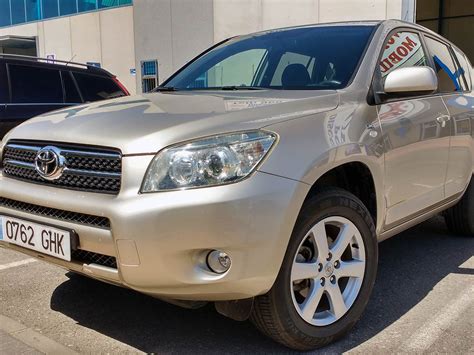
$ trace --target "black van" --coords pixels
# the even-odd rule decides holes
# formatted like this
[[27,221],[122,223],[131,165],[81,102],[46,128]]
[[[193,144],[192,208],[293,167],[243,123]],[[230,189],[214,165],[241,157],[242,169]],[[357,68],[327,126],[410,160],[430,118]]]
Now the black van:
[[0,54],[0,141],[9,130],[26,120],[40,114],[57,109],[78,104],[114,98],[129,95],[127,89],[119,82],[115,76],[103,69],[83,64],[31,57],[12,55]]

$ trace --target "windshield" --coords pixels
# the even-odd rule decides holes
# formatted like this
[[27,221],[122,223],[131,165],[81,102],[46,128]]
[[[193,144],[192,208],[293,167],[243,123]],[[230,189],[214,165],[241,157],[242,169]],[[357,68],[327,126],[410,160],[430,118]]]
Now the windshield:
[[355,25],[353,26],[336,26],[306,27],[280,30],[234,38],[212,49],[189,64],[163,84],[162,88],[181,90],[223,89],[234,90],[264,89],[309,90],[339,89],[347,86],[352,77],[374,27],[365,25]]

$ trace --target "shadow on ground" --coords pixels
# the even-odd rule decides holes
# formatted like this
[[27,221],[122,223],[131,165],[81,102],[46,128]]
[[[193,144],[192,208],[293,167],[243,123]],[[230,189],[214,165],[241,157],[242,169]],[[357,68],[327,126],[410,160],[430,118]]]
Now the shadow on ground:
[[[212,305],[198,310],[186,310],[131,291],[81,277],[72,277],[57,288],[53,294],[50,307],[73,319],[83,326],[94,330],[145,352],[212,353],[216,352],[237,353],[261,352],[288,353],[287,349],[282,347],[261,335],[249,322],[235,322],[217,314]],[[447,231],[442,219],[438,217],[380,244],[380,259],[378,277],[371,300],[364,315],[351,333],[340,341],[324,349],[327,353],[338,353],[349,350],[374,336],[406,313],[426,296],[435,285],[450,273],[473,272],[469,269],[462,269],[458,267],[473,255],[474,242],[472,238],[452,237]]]

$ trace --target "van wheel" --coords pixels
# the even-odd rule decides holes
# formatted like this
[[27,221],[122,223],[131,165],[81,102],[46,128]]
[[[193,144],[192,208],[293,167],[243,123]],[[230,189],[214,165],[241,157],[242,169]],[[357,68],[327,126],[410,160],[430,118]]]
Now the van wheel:
[[341,189],[330,189],[318,194],[305,203],[295,226],[278,276],[272,288],[267,294],[256,297],[251,317],[252,322],[265,334],[281,344],[296,350],[308,350],[324,346],[341,337],[351,329],[360,317],[368,302],[376,278],[378,251],[374,223],[368,210],[357,197]]
[[454,206],[447,210],[444,214],[445,219],[449,230],[454,233],[460,235],[473,237],[474,235],[474,177],[470,183],[464,195],[457,205]]

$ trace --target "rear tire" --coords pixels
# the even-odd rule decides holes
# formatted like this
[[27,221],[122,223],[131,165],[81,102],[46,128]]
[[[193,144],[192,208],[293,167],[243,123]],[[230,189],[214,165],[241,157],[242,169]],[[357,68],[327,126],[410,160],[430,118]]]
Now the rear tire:
[[259,330],[279,343],[296,350],[310,350],[324,346],[343,336],[352,328],[362,314],[368,302],[375,280],[377,268],[378,248],[373,219],[367,209],[358,198],[342,189],[329,189],[308,200],[304,205],[295,226],[277,279],[271,290],[266,294],[255,298],[254,307],[250,318]]
[[464,195],[457,205],[453,206],[444,213],[445,220],[449,230],[454,233],[459,235],[474,237],[474,177],[470,183]]

